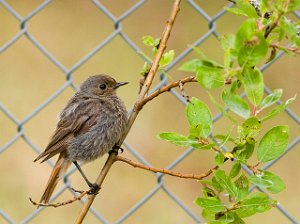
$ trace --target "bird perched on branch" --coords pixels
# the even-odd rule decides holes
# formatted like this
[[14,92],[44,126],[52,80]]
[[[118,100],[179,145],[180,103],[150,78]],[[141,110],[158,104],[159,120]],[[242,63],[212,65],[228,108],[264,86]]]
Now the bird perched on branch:
[[114,148],[120,139],[126,130],[127,126],[127,111],[123,102],[116,94],[116,89],[124,85],[128,84],[128,82],[117,82],[111,77],[107,75],[96,75],[90,77],[82,83],[79,89],[70,100],[61,113],[57,127],[49,143],[44,152],[39,155],[34,161],[35,162],[41,159],[43,162],[58,154],[58,159],[53,169],[44,192],[39,203],[48,203],[51,196],[60,178],[63,177],[69,166],[74,163],[91,189],[96,193],[99,189],[98,185],[90,183],[83,173],[77,161],[84,162],[88,162],[102,156]]

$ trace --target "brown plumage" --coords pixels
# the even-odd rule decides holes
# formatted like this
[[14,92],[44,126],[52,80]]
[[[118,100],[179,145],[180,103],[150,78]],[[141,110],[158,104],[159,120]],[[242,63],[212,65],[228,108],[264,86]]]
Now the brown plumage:
[[34,161],[35,162],[41,159],[43,162],[58,154],[59,156],[48,181],[46,188],[40,201],[42,203],[48,203],[49,200],[59,180],[65,173],[72,162],[77,161],[87,162],[95,159],[110,151],[113,147],[121,138],[127,126],[127,112],[123,102],[116,96],[116,89],[121,86],[128,83],[117,83],[112,77],[105,75],[97,75],[89,78],[81,85],[79,90],[75,94],[60,114],[60,118],[55,131],[49,143],[44,152],[39,155]]

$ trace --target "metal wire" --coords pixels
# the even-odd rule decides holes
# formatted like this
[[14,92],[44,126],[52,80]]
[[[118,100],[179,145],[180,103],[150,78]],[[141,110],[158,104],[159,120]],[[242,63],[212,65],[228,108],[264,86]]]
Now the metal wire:
[[[30,12],[27,16],[23,17],[11,6],[4,0],[0,0],[0,4],[4,7],[4,9],[18,20],[20,25],[20,31],[4,44],[0,48],[1,55],[9,48],[19,41],[20,37],[25,37],[50,61],[66,75],[66,82],[59,88],[41,104],[30,113],[20,122],[3,104],[0,104],[0,113],[2,113],[16,125],[17,131],[13,137],[0,147],[0,156],[4,151],[9,150],[10,146],[20,138],[23,138],[25,141],[35,152],[40,153],[41,149],[37,148],[26,134],[24,125],[29,122],[38,114],[50,103],[63,93],[66,88],[71,87],[76,90],[78,88],[74,85],[72,74],[85,63],[95,54],[117,37],[121,38],[134,52],[141,52],[138,46],[123,32],[122,23],[129,16],[143,6],[146,1],[142,0],[139,1],[125,11],[121,16],[117,17],[103,5],[100,1],[96,0],[91,1],[99,11],[112,21],[115,30],[69,69],[47,50],[28,30],[27,25],[30,20],[48,6],[53,1],[47,0]],[[212,17],[193,0],[185,0],[207,23],[209,30],[174,59],[172,63],[165,68],[165,73],[180,63],[191,52],[193,47],[201,45],[207,39],[211,37],[216,38],[219,36],[217,30],[217,23],[227,12],[223,8]],[[170,191],[164,182],[164,174],[153,174],[157,179],[157,185],[152,188],[144,197],[117,220],[113,223],[122,223],[145,204],[151,198],[158,192],[163,192],[172,200],[189,216],[193,219],[195,223],[202,223],[200,216],[192,211],[184,204],[180,198]],[[68,178],[76,169],[70,169],[66,176],[64,184],[60,189],[58,189],[52,200],[61,195],[64,191],[69,190],[75,194],[70,188],[71,188]],[[148,166],[152,165],[142,156],[127,142],[123,144],[129,152],[140,162]],[[165,168],[172,169],[184,160],[194,150],[190,147]],[[291,223],[299,223],[281,204],[276,207],[287,219]],[[95,208],[91,206],[90,211],[101,223],[111,223]],[[43,211],[42,207],[27,215],[20,223],[24,224],[28,223],[38,214]],[[294,149],[296,145],[300,142],[300,136],[297,136],[290,144],[287,150],[281,158]],[[0,216],[8,223],[13,224],[17,223],[4,211],[0,209]],[[300,124],[300,120],[298,116],[288,108],[286,112],[298,126]],[[162,74],[161,81],[151,90],[153,91],[167,84],[167,78]],[[181,103],[186,104],[185,99],[176,91],[172,89],[171,92],[175,98],[179,100]],[[279,53],[273,62],[265,65],[260,69],[264,70],[267,69],[277,60],[283,55]],[[276,163],[280,159],[267,163],[263,169],[267,169]],[[215,116],[213,120],[215,122],[222,117],[221,113]],[[295,17],[300,18],[300,13],[296,11],[293,13]],[[147,62],[147,58],[143,54],[138,55]],[[267,86],[264,92],[269,93],[271,92]],[[227,7],[232,7],[234,4],[228,4]],[[52,166],[53,162],[47,162]]]

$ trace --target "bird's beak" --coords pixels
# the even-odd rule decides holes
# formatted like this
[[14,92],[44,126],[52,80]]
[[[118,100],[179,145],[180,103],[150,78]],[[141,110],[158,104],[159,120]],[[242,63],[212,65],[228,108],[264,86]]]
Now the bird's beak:
[[114,89],[116,89],[120,87],[121,86],[128,84],[130,82],[119,82],[115,85]]

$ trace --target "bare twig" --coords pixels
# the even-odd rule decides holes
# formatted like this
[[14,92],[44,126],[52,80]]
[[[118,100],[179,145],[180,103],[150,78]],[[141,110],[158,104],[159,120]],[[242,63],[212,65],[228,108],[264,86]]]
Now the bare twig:
[[300,55],[300,48],[298,47],[287,47],[281,46],[277,44],[270,44],[270,47],[275,48],[281,50],[286,50],[290,52],[295,54]]
[[175,176],[180,178],[191,179],[195,179],[199,180],[204,178],[210,175],[213,171],[213,170],[217,170],[219,167],[220,166],[216,166],[209,170],[205,173],[199,175],[193,174],[185,174],[162,168],[158,168],[146,166],[142,164],[138,163],[135,162],[129,159],[119,156],[117,156],[115,160],[120,161],[128,164],[136,168],[140,168],[146,170],[157,173],[163,173],[171,176]]
[[182,84],[190,82],[195,82],[197,81],[195,76],[190,76],[183,79],[179,80],[175,82],[173,82],[161,88],[150,95],[146,96],[143,100],[139,102],[138,108],[141,109],[145,104],[158,96],[163,93],[166,92],[170,91],[173,88],[179,86],[180,81]]
[[179,87],[181,91],[182,97],[185,98],[187,103],[191,102],[190,101],[189,97],[185,92],[184,88],[184,84],[180,79],[179,82]]
[[[169,20],[168,20],[159,45],[157,53],[154,59],[151,67],[144,83],[142,87],[138,98],[135,104],[132,112],[130,115],[128,123],[128,127],[122,138],[118,143],[119,147],[121,145],[126,137],[132,126],[141,108],[137,105],[143,100],[149,89],[151,85],[159,66],[159,62],[166,48],[166,45],[172,29],[174,23],[178,12],[179,12],[180,0],[175,0],[172,11]],[[109,156],[96,181],[96,183],[100,188],[104,180],[112,165],[116,160],[118,152],[116,151],[112,151]],[[89,195],[88,199],[85,203],[76,220],[75,223],[82,223],[86,215],[96,196],[97,195]]]
[[34,201],[30,198],[29,197],[30,202],[34,205],[48,207],[56,207],[54,208],[58,207],[73,203],[74,202],[81,199],[82,198],[90,192],[90,190],[86,190],[88,191],[84,191],[79,194],[81,195],[75,196],[74,197],[74,198],[63,202],[53,203],[39,203]]

